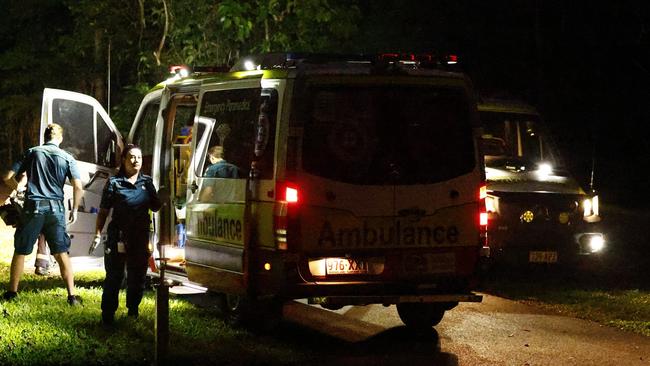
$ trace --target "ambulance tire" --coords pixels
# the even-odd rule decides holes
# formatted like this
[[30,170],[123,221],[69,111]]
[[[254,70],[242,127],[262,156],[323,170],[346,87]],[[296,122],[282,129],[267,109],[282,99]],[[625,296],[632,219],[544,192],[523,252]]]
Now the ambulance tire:
[[408,328],[420,330],[424,329],[428,329],[439,324],[443,317],[447,307],[443,305],[435,303],[401,303],[396,305],[399,317]]
[[223,294],[222,301],[221,310],[227,323],[236,327],[243,327],[262,331],[276,327],[281,319],[282,315],[282,305],[279,301],[273,300],[256,300],[244,295],[228,294]]

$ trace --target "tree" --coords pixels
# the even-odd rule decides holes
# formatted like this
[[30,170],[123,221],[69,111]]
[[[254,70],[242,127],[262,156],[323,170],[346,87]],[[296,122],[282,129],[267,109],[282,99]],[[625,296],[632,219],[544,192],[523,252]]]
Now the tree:
[[[332,51],[349,41],[355,31],[359,13],[356,1],[334,0],[224,0],[220,1],[200,0],[8,0],[0,13],[0,70],[3,74],[0,84],[0,146],[8,147],[3,164],[8,165],[25,147],[38,141],[38,121],[43,87],[67,89],[92,95],[105,105],[111,101],[109,113],[123,133],[127,131],[143,94],[152,85],[164,79],[168,64],[202,65],[232,65],[242,53],[295,50],[306,51]],[[106,89],[110,80],[111,90]],[[7,144],[16,140],[19,144]]]

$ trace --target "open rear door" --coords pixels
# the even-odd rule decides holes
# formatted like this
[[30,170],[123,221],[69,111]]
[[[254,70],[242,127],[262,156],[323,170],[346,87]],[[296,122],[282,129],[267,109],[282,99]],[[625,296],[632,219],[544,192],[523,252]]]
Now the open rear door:
[[[79,208],[78,220],[72,225],[67,228],[72,241],[70,251],[71,256],[86,256],[94,235],[96,218],[101,198],[102,191],[109,177],[115,173],[120,163],[119,157],[124,145],[121,135],[104,109],[97,100],[87,95],[63,90],[45,88],[43,96],[40,132],[40,143],[43,144],[43,132],[48,124],[56,123],[62,126],[64,130],[64,138],[60,147],[76,158],[84,190],[84,197]],[[64,189],[66,211],[72,208],[72,186],[67,183]],[[97,249],[94,254],[98,256],[103,255],[102,249]]]

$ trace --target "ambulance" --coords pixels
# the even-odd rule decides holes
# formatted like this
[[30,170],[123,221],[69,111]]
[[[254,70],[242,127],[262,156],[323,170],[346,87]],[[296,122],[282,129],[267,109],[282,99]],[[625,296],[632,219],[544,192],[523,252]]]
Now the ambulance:
[[599,197],[594,190],[584,190],[567,169],[554,141],[538,111],[529,104],[514,100],[483,98],[478,106],[483,132],[481,142],[486,168],[487,194],[486,204],[490,225],[488,231],[491,250],[491,262],[513,266],[566,266],[570,268],[588,264],[600,256],[606,245],[605,237],[600,227]]
[[[454,70],[455,56],[385,54],[372,56],[355,56],[281,53],[245,57],[226,72],[212,68],[174,68],[172,76],[151,90],[143,99],[127,140],[142,147],[144,173],[152,176],[157,187],[170,191],[170,200],[154,217],[152,239],[156,270],[164,263],[165,275],[188,284],[197,285],[219,294],[224,314],[234,322],[249,322],[279,314],[282,303],[294,299],[307,299],[332,310],[348,305],[395,304],[400,317],[408,327],[420,328],[438,325],[445,312],[463,301],[482,301],[472,290],[476,284],[480,257],[488,255],[484,164],[478,149],[480,135],[479,122],[471,81],[462,73]],[[109,175],[115,171],[124,142],[99,103],[82,95],[47,89],[44,100],[44,122],[70,123],[64,147],[85,163],[85,212],[90,219],[98,204],[97,195]],[[91,238],[83,224],[76,225],[74,248],[87,251]]]

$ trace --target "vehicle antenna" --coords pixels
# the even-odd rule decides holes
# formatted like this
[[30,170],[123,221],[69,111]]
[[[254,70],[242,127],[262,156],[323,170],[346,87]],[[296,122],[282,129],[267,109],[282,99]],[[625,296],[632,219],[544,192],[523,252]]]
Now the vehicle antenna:
[[107,108],[106,110],[109,117],[110,117],[110,110],[111,112],[110,104],[111,92],[110,94],[111,86],[111,59],[110,61],[111,55],[111,40],[110,38],[108,42],[107,59]]
[[596,156],[595,158],[596,152],[596,143],[595,134],[593,134],[592,137],[592,154],[591,158],[592,158],[591,170],[590,179],[590,184],[589,182],[591,192],[594,192],[594,178],[595,164]]

